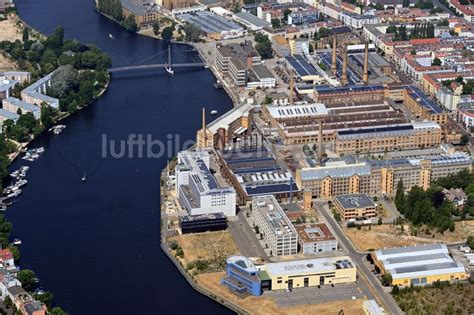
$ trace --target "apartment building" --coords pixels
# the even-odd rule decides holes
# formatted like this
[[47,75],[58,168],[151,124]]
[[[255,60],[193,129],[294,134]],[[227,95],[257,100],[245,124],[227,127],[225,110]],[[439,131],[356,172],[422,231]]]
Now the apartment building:
[[32,113],[33,115],[36,119],[40,119],[40,107],[23,101],[19,99],[13,97],[9,97],[3,101],[3,109],[7,110],[13,113],[18,113],[16,112],[21,111],[21,114]]
[[263,235],[263,237],[270,250],[271,255],[276,256],[285,256],[297,254],[298,235],[294,227],[273,195],[265,195],[252,198],[252,204],[251,217],[254,224]]

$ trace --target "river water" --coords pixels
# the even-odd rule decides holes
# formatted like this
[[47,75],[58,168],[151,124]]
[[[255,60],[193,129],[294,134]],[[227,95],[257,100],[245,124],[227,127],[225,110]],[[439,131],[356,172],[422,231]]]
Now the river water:
[[[128,139],[131,134],[147,136],[153,140],[170,141],[178,144],[166,155],[173,156],[186,140],[193,139],[201,121],[201,108],[217,109],[220,115],[233,106],[225,91],[212,88],[215,78],[208,70],[178,70],[172,78],[161,69],[142,73],[128,73],[114,76],[106,93],[96,102],[65,120],[67,127],[61,135],[43,134],[31,146],[44,146],[46,151],[38,161],[29,164],[28,183],[18,201],[8,209],[7,216],[14,224],[14,236],[23,239],[21,267],[35,270],[44,287],[54,293],[56,302],[72,314],[212,314],[231,313],[227,309],[194,291],[187,283],[160,249],[159,226],[159,175],[168,157],[152,158],[140,157],[137,151],[127,153],[124,158],[113,158],[109,151],[104,152],[104,139],[115,140],[117,152],[119,141]],[[133,64],[168,48],[163,42],[127,32],[94,11],[92,0],[40,0],[15,0],[20,16],[32,27],[48,35],[58,25],[64,26],[66,38],[76,38],[82,42],[95,44],[111,55],[114,67]],[[189,59],[186,46],[172,45],[174,61]],[[12,170],[28,163],[19,159],[13,163]],[[163,61],[164,56],[146,62]],[[80,181],[85,173],[87,178],[85,182]],[[150,148],[156,154],[159,147]]]

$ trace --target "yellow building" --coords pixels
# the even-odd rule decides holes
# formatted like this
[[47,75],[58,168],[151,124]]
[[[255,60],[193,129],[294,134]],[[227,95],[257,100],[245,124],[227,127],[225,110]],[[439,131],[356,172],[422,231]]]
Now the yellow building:
[[390,274],[392,277],[392,285],[396,285],[400,287],[429,285],[437,281],[455,282],[461,280],[465,280],[469,277],[463,264],[454,260],[450,257],[446,244],[428,244],[424,245],[384,249],[375,251],[372,255],[376,268],[383,274]]
[[377,206],[368,195],[364,194],[350,194],[346,195],[342,195],[334,197],[334,204],[336,208],[340,213],[345,220],[366,217],[368,218],[376,216],[376,210]]
[[409,108],[411,112],[415,114],[418,118],[430,120],[435,122],[442,126],[446,124],[448,120],[448,116],[446,112],[438,105],[433,101],[429,99],[426,95],[417,88],[413,86],[407,86],[405,92],[404,100],[404,104]]
[[356,281],[356,267],[350,257],[346,256],[334,257],[280,262],[266,264],[265,268],[258,274],[261,281],[263,290],[275,290],[290,289],[314,286],[347,283],[352,283]]

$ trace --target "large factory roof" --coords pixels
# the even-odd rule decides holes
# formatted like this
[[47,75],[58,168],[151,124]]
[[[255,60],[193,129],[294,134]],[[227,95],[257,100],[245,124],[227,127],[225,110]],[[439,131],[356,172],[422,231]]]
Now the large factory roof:
[[339,269],[343,269],[354,268],[354,265],[350,257],[346,256],[342,256],[338,257],[332,257],[311,259],[292,261],[279,262],[271,263],[266,264],[266,270],[269,275],[275,277],[275,276],[304,274],[313,273],[318,273],[328,271],[333,271]]
[[263,27],[268,26],[271,24],[266,21],[261,19],[254,15],[249,12],[241,12],[235,14],[236,17],[245,21],[250,24],[254,25],[257,27]]
[[341,129],[337,131],[339,138],[347,139],[356,138],[363,138],[380,137],[385,135],[389,136],[406,135],[411,134],[418,130],[425,129],[440,129],[440,127],[437,123],[429,121],[431,122],[423,122],[415,123],[384,126],[371,127],[353,128]]
[[203,11],[201,12],[182,14],[178,17],[181,19],[195,25],[207,34],[212,33],[219,33],[227,31],[231,31],[235,30],[242,29],[242,27],[222,17],[207,11]]
[[400,257],[408,257],[418,255],[434,254],[439,253],[443,253],[448,254],[449,252],[445,244],[424,244],[426,245],[409,246],[403,247],[399,247],[384,249],[379,250],[375,251],[376,258],[381,261],[391,258]]
[[297,74],[297,75],[301,77],[308,76],[314,76],[319,74],[316,70],[303,56],[299,55],[295,55],[293,56],[286,56],[285,58],[290,65]]
[[392,269],[390,271],[393,279],[398,279],[420,277],[424,277],[442,274],[466,273],[466,271],[462,263],[453,261],[444,263],[440,263],[434,264],[428,261],[427,260],[426,264],[414,266],[404,267]]
[[294,118],[311,116],[328,115],[328,110],[324,104],[320,103],[315,103],[313,104],[309,104],[290,106],[276,106],[268,105],[267,108],[271,116],[276,119],[289,118]]
[[354,85],[340,86],[336,87],[328,85],[320,85],[315,87],[315,89],[320,95],[323,94],[335,94],[339,93],[360,92],[368,92],[381,91],[385,90],[383,85]]
[[334,178],[341,177],[349,177],[355,175],[370,175],[370,166],[365,163],[351,164],[347,164],[343,162],[338,163],[332,163],[329,165],[313,168],[303,168],[301,171],[301,180],[308,180],[323,179],[326,177],[330,177]]

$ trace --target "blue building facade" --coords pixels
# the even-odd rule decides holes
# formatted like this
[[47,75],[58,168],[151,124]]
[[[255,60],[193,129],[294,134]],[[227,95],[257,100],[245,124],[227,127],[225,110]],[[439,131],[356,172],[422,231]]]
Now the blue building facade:
[[227,259],[226,277],[221,280],[221,284],[226,286],[233,291],[238,294],[250,294],[256,296],[260,296],[262,293],[261,282],[258,276],[258,271],[252,262],[248,258],[241,256],[232,256]]

